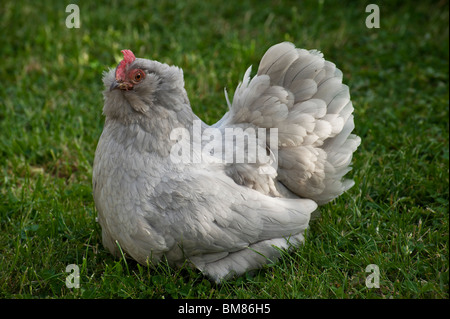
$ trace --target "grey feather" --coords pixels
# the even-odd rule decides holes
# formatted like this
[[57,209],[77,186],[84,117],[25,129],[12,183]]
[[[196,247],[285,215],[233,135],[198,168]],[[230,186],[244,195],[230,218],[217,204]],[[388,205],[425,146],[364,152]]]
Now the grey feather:
[[[354,127],[351,102],[348,87],[342,84],[342,73],[319,52],[297,49],[292,43],[281,43],[270,48],[262,58],[256,77],[250,78],[250,67],[237,87],[231,104],[225,91],[229,111],[215,125],[207,126],[193,113],[186,93],[181,69],[145,59],[136,59],[126,70],[143,69],[146,73],[145,79],[130,90],[114,89],[115,70],[104,73],[104,105],[105,125],[97,147],[93,169],[93,192],[104,245],[113,255],[121,255],[118,246],[130,257],[144,264],[158,263],[164,255],[172,265],[182,265],[186,260],[217,282],[255,268],[279,258],[279,248],[286,249],[301,243],[312,214],[318,206],[337,197],[353,185],[352,181],[343,179],[349,170],[353,153],[361,142],[358,136],[351,134]],[[233,153],[234,159],[242,153],[248,162],[224,161],[225,154],[224,147],[228,143],[240,145],[240,150]],[[171,160],[175,148],[182,151],[188,149],[193,158],[187,162]],[[192,132],[197,128],[195,123],[200,123],[201,140],[197,140],[174,134],[178,130]],[[255,149],[271,158],[268,163],[253,155],[248,140],[258,141]],[[278,140],[274,142],[261,137],[271,128],[278,128]],[[227,137],[226,132],[230,129],[246,131],[244,137]]]

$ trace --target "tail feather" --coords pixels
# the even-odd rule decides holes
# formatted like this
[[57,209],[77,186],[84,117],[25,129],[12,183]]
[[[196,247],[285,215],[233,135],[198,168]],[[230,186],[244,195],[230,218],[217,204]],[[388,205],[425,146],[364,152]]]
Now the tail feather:
[[232,125],[238,123],[250,123],[255,126],[267,128],[278,128],[278,179],[291,191],[301,197],[313,199],[320,204],[328,202],[341,194],[353,185],[353,181],[342,179],[349,170],[353,153],[360,143],[360,138],[350,133],[354,130],[353,108],[348,87],[342,83],[343,74],[334,63],[325,60],[321,51],[298,49],[292,44],[284,42],[271,47],[262,58],[256,76],[250,80],[250,70],[247,70],[243,83],[237,88],[230,111],[222,125]]

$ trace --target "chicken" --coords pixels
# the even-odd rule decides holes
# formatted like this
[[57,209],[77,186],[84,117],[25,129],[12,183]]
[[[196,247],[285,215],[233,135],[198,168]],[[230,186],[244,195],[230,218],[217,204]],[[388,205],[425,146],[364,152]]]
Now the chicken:
[[193,113],[184,85],[182,69],[155,61],[137,58],[130,50],[123,50],[123,59],[115,69],[104,73],[104,107],[105,125],[97,146],[93,168],[93,194],[102,231],[103,246],[117,257],[121,251],[141,264],[154,265],[165,257],[170,265],[179,266],[187,262],[216,282],[275,261],[280,255],[280,250],[298,246],[302,242],[312,214],[318,206],[329,202],[350,188],[355,182],[343,177],[350,169],[352,156],[360,143],[360,138],[354,134],[353,108],[348,87],[342,83],[342,72],[332,63],[325,60],[319,51],[299,49],[290,43],[284,42],[271,47],[262,58],[256,75],[252,79],[250,67],[235,91],[232,103],[226,98],[229,109],[220,121],[209,127]]

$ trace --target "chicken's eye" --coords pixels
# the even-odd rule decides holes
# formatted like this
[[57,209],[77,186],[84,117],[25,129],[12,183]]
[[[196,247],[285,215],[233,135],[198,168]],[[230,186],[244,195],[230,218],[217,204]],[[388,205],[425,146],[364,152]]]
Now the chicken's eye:
[[143,71],[141,70],[137,70],[134,75],[133,79],[135,82],[139,82],[143,80],[145,77],[145,75]]

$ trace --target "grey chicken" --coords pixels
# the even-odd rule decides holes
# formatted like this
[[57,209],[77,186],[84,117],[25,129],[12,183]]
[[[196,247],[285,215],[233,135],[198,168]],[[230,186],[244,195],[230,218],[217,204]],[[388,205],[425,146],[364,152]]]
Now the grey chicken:
[[96,150],[93,168],[93,194],[102,231],[102,243],[114,255],[120,255],[120,248],[128,256],[145,265],[153,265],[165,257],[171,265],[180,266],[186,261],[217,282],[259,267],[278,258],[281,250],[302,244],[312,214],[318,206],[329,202],[350,188],[355,183],[343,177],[350,169],[352,156],[360,143],[360,138],[354,134],[353,108],[348,87],[342,83],[342,72],[332,63],[325,60],[319,51],[299,49],[292,44],[284,42],[271,47],[262,58],[256,75],[252,79],[250,67],[236,90],[231,104],[226,96],[229,109],[220,121],[209,127],[193,113],[184,85],[182,69],[150,60],[136,58],[130,50],[122,50],[124,57],[115,70],[104,73],[104,107],[105,125]]

